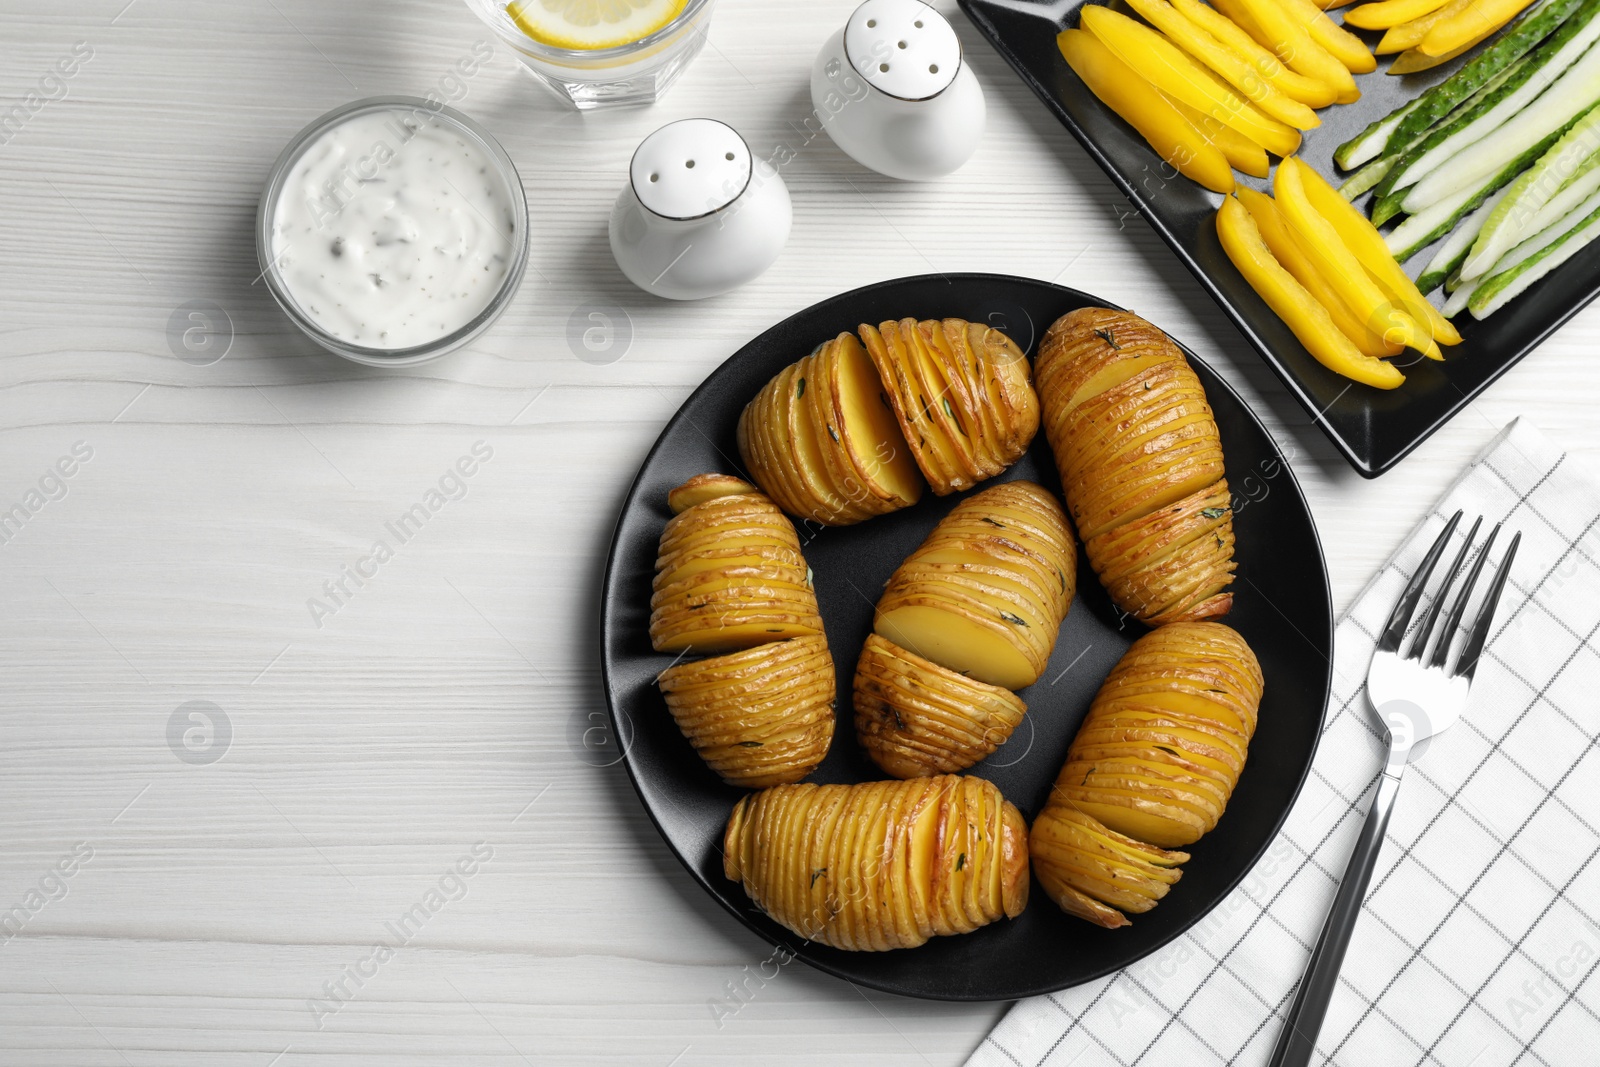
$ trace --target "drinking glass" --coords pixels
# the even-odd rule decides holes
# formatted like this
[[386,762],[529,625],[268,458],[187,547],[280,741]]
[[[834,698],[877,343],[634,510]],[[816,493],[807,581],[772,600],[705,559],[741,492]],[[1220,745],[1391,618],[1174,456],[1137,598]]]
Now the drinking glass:
[[639,40],[608,48],[579,50],[547,46],[527,36],[506,12],[507,0],[465,0],[469,6],[519,58],[534,78],[579,110],[647,105],[660,99],[704,46],[714,0],[689,0],[681,13],[669,24]]

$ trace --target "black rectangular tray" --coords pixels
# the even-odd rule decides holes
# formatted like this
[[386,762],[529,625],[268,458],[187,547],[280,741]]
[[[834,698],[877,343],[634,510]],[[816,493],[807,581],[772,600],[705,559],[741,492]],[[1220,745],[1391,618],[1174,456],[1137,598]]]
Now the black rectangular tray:
[[[1319,365],[1243,279],[1224,254],[1215,231],[1214,215],[1222,197],[1177,174],[1157,157],[1139,135],[1096,98],[1069,68],[1054,42],[1058,30],[1077,25],[1081,0],[958,0],[963,10],[1019,75],[1082,144],[1192,272],[1359,473],[1370,479],[1391,468],[1600,293],[1600,243],[1588,247],[1483,323],[1464,312],[1453,320],[1465,340],[1446,350],[1444,363],[1418,359],[1404,368],[1408,380],[1396,390],[1384,391],[1348,381]],[[1464,58],[1421,73],[1394,78],[1384,73],[1390,57],[1380,57],[1378,71],[1356,78],[1363,95],[1358,102],[1321,109],[1322,126],[1306,133],[1299,157],[1337,185],[1343,178],[1330,157],[1339,144],[1458,68]],[[1428,261],[1432,250],[1424,250],[1405,264],[1414,278]],[[1236,173],[1238,182],[1267,190],[1270,182]],[[1362,33],[1369,43],[1378,35]]]

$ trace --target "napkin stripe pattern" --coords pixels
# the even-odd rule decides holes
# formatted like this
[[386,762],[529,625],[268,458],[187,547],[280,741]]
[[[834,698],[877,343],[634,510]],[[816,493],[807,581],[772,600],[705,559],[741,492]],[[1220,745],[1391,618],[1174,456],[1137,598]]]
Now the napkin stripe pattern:
[[1364,695],[1364,678],[1379,628],[1431,542],[1454,510],[1506,524],[1490,562],[1496,565],[1514,529],[1524,536],[1464,718],[1411,765],[1319,1045],[1318,1067],[1501,1067],[1530,1064],[1571,1067],[1600,1061],[1600,750],[1600,488],[1532,427],[1519,420],[1503,430],[1362,592],[1336,630],[1333,696],[1311,772],[1283,831],[1251,873],[1214,912],[1170,945],[1123,972],[1068,990],[1018,1003],[971,1056],[968,1067],[1149,1067],[1265,1064],[1381,773],[1383,737]]

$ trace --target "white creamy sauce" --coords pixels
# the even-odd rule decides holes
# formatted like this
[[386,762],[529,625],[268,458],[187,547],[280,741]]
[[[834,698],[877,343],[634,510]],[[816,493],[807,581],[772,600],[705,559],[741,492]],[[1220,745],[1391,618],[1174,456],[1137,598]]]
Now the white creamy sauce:
[[280,194],[274,215],[272,252],[284,284],[300,309],[323,329],[340,340],[373,348],[402,349],[435,341],[466,325],[488,305],[502,286],[512,258],[515,222],[510,191],[491,157],[479,143],[445,119],[397,108],[356,115],[321,134],[293,164]]

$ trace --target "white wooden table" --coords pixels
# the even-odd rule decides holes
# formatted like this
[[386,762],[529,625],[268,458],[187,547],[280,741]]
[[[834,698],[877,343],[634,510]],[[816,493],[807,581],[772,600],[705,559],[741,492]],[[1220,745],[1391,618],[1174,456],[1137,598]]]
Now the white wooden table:
[[[0,909],[24,909],[0,934],[0,1063],[238,1067],[551,1062],[959,1064],[1004,1006],[927,1004],[871,993],[794,964],[763,984],[748,979],[770,952],[699,891],[656,835],[619,767],[593,767],[579,739],[604,709],[597,670],[597,584],[622,493],[662,425],[689,391],[741,342],[817,299],[883,278],[934,271],[999,271],[1061,281],[1135,308],[1195,347],[1251,400],[1284,444],[1317,512],[1340,608],[1470,456],[1509,418],[1524,413],[1592,461],[1600,460],[1598,314],[1585,313],[1382,481],[1355,477],[1126,201],[945,0],[989,97],[989,131],[977,158],[946,182],[908,186],[869,174],[806,128],[808,65],[853,0],[721,0],[707,49],[665,102],[648,111],[579,116],[544,96],[501,48],[457,105],[490,126],[520,165],[534,214],[533,270],[505,318],[471,350],[409,372],[372,372],[323,354],[295,332],[259,283],[251,227],[265,171],[288,137],[321,111],[361,95],[427,92],[488,32],[453,0],[202,2],[195,0],[0,1],[0,112],[25,96],[81,40],[93,55],[0,145],[0,501],[40,505],[0,548]],[[669,305],[631,290],[609,257],[604,221],[634,145],[662,122],[699,114],[731,121],[763,155],[786,150],[794,234],[777,267],[741,292],[695,305]],[[479,441],[493,452],[465,489],[319,625],[307,605]],[[175,359],[168,319],[195,300],[224,308],[236,331],[226,358],[205,367]],[[589,303],[621,308],[632,337],[606,362],[580,358],[567,340],[569,320]],[[394,921],[433,891],[444,899],[391,959],[373,955]],[[733,1012],[728,983],[752,990]]]

